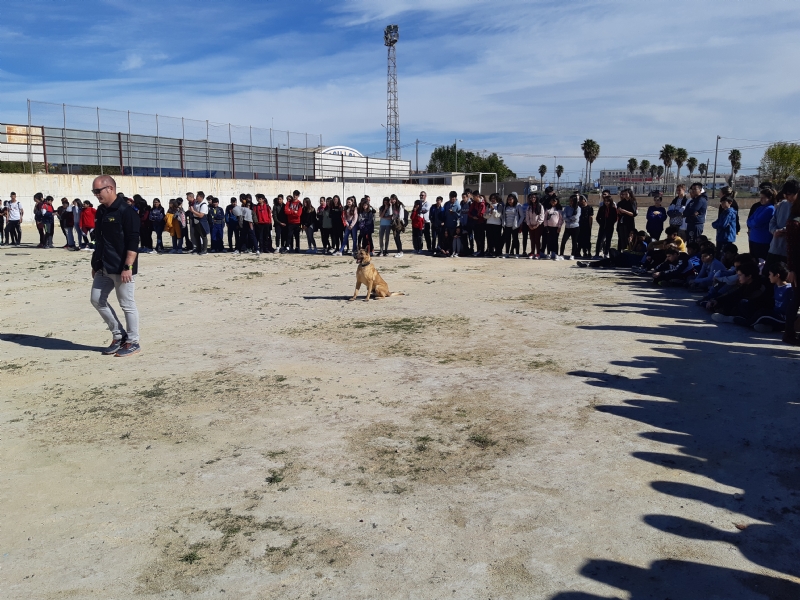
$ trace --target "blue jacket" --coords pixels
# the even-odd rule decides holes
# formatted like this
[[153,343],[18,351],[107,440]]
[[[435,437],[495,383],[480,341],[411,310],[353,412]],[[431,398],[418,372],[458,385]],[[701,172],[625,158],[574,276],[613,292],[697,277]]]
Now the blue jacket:
[[648,208],[646,216],[646,228],[649,233],[657,232],[660,234],[663,230],[664,223],[667,218],[667,211],[663,206],[661,207],[652,206]]
[[579,207],[574,208],[570,205],[565,207],[563,212],[565,228],[570,229],[579,227],[579,223],[581,214],[581,208]]
[[749,229],[749,240],[755,243],[763,244],[767,244],[771,243],[773,236],[769,228],[770,222],[775,212],[775,206],[767,204],[758,206],[746,222]]
[[[684,215],[687,225],[695,225],[705,223],[705,219],[708,203],[708,199],[705,192],[696,198],[690,199],[685,208]],[[734,233],[735,231],[735,222],[734,224]],[[693,215],[698,212],[697,216]]]
[[711,263],[702,263],[700,270],[696,278],[692,282],[692,284],[703,287],[707,290],[712,286],[715,273],[719,271],[725,271],[725,266],[717,259],[713,259]]
[[455,202],[448,201],[443,207],[444,213],[444,224],[449,229],[454,229],[460,224],[460,214],[461,212],[460,203],[457,199]]
[[444,206],[439,207],[435,204],[432,204],[429,210],[429,217],[432,228],[436,228],[441,227],[444,223]]
[[716,238],[718,244],[723,243],[730,243],[736,241],[736,212],[733,208],[729,208],[720,212],[717,220],[712,223],[712,227],[717,230],[717,234]]

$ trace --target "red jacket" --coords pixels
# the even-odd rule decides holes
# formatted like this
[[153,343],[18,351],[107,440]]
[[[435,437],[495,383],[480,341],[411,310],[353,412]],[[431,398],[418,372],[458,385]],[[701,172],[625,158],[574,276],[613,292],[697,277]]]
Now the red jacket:
[[96,209],[92,207],[85,207],[87,208],[82,208],[80,213],[79,224],[81,228],[91,229],[95,229],[95,219]]
[[271,210],[268,204],[257,204],[254,210],[255,214],[258,224],[272,224],[272,217]]
[[423,217],[419,214],[416,208],[412,213],[411,217],[412,229],[420,230],[424,229],[425,222]]
[[285,212],[288,224],[300,224],[301,220],[302,208],[302,203],[298,200],[293,200],[286,203],[285,208]]

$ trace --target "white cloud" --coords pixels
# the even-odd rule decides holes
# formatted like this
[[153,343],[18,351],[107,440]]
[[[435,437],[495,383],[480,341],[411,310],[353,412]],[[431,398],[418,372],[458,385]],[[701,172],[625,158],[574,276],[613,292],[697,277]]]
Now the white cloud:
[[139,69],[144,65],[144,61],[140,54],[130,54],[125,60],[120,68],[124,71],[127,71]]

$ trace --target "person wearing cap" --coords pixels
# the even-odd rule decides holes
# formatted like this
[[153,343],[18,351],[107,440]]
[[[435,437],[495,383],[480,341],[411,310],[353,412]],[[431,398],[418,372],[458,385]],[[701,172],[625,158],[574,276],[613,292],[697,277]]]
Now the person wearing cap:
[[[140,221],[137,214],[122,195],[117,195],[115,180],[109,176],[99,176],[93,182],[92,193],[97,197],[100,204],[95,217],[95,247],[91,260],[93,282],[91,292],[91,302],[108,326],[114,338],[102,354],[125,357],[140,353],[139,328],[139,315],[135,300],[135,280],[138,270],[138,254]],[[114,310],[108,303],[108,297],[112,290],[115,291],[118,302],[125,315],[126,325],[122,326]]]

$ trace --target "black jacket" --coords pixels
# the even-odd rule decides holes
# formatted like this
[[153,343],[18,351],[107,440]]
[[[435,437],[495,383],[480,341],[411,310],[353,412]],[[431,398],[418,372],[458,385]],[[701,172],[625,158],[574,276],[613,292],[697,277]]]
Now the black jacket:
[[[91,261],[92,267],[95,271],[102,270],[109,274],[120,274],[125,263],[127,251],[138,252],[139,244],[140,221],[138,214],[130,208],[121,193],[110,207],[101,204],[98,208],[95,217],[95,248]],[[132,266],[132,274],[136,274],[138,270],[138,254]]]

